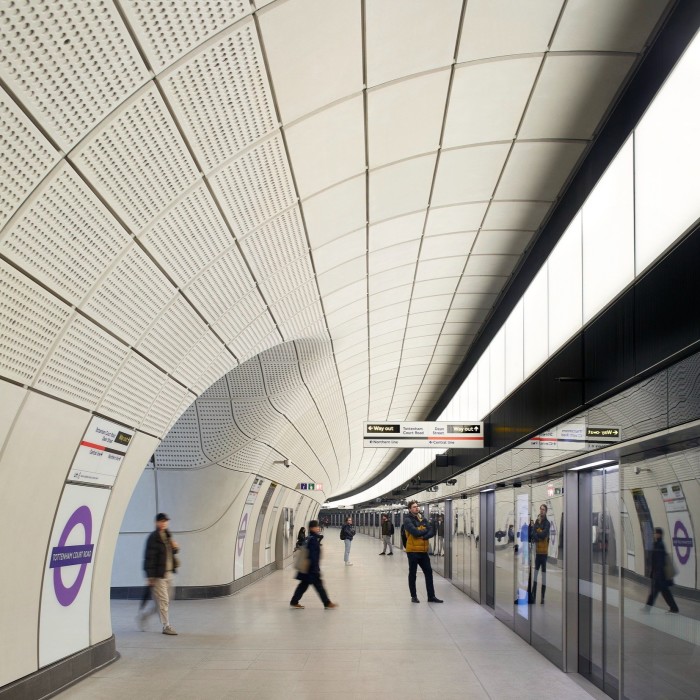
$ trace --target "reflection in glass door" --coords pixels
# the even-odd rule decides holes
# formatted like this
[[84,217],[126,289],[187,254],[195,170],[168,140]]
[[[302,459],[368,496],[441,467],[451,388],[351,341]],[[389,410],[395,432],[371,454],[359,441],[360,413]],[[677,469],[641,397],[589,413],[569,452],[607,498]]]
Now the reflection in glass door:
[[513,625],[514,597],[514,556],[513,545],[509,544],[508,537],[509,526],[513,526],[513,489],[507,488],[495,491],[495,526],[493,536],[494,540],[493,545],[495,560],[495,616],[508,625]]
[[621,522],[619,511],[619,469],[615,466],[579,474],[579,672],[612,696],[617,697],[619,682],[619,634],[620,601],[618,539],[614,524]]

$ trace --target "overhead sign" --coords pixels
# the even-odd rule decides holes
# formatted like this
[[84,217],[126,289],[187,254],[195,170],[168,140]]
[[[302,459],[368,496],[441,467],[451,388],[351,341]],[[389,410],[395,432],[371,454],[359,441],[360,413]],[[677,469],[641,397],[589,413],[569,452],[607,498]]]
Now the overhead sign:
[[111,421],[97,417],[93,417],[82,439],[68,475],[68,482],[99,486],[113,486],[125,455],[133,437],[134,431]]
[[600,444],[609,444],[621,441],[621,430],[619,426],[588,425],[582,423],[563,424],[539,434],[530,439],[529,443],[531,447],[539,447],[540,449],[577,450],[593,449]]
[[451,421],[449,422],[370,422],[364,423],[364,435],[363,444],[365,448],[394,447],[411,449],[416,448],[431,448],[435,449],[446,448],[484,448],[484,433],[483,422],[475,421],[469,421],[459,422]]

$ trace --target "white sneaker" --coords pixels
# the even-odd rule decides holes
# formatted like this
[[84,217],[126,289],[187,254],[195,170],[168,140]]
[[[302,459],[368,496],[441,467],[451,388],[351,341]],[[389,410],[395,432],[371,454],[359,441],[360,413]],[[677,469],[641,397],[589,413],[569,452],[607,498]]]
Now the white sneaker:
[[344,565],[348,566],[352,566],[353,564],[350,562],[348,561],[344,563],[346,564]]
[[163,634],[176,636],[178,633],[169,625],[168,625],[164,627],[162,632]]

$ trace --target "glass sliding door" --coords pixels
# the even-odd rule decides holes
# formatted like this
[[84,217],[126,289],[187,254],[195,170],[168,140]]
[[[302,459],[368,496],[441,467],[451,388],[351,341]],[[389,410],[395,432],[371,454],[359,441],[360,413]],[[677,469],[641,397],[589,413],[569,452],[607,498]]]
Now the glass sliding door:
[[513,625],[515,580],[515,573],[513,547],[508,540],[508,526],[513,524],[513,516],[514,490],[509,487],[495,491],[495,516],[493,538],[493,546],[495,562],[495,616],[508,625]]
[[619,506],[619,470],[617,466],[580,474],[579,485],[579,673],[587,677],[612,697],[617,697],[619,690],[620,589],[619,582],[619,562],[616,526],[621,521]]

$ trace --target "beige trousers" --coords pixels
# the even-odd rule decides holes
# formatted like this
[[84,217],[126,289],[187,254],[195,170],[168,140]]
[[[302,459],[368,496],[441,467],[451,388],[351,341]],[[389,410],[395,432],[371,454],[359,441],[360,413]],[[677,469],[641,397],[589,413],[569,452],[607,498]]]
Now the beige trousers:
[[164,627],[169,625],[169,603],[170,587],[172,579],[172,572],[167,572],[164,578],[156,578],[152,588],[152,594],[156,604],[160,617],[161,622]]

